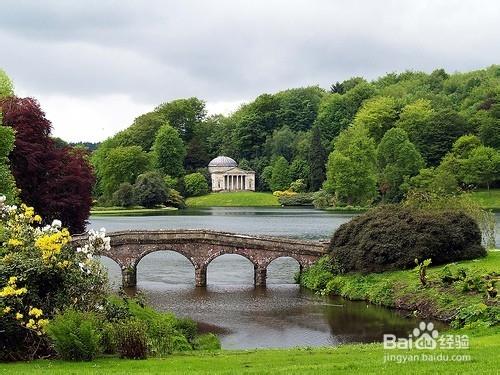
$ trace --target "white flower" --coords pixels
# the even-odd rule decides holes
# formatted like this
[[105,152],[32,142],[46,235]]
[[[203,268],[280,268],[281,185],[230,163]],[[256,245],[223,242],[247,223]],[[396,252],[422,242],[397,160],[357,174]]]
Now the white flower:
[[54,219],[51,225],[51,226],[55,228],[59,228],[62,227],[62,222],[60,220]]
[[6,196],[4,195],[0,195],[0,205],[2,205],[6,200]]

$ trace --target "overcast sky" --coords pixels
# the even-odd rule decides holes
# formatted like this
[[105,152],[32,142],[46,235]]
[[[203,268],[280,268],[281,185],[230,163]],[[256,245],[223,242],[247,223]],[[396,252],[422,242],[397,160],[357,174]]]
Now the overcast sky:
[[136,116],[152,109],[159,103],[177,98],[195,96],[206,101],[209,112],[230,112],[261,93],[315,84],[327,88],[334,82],[359,74],[371,79],[388,72],[411,69],[429,71],[442,67],[451,72],[472,70],[500,62],[500,0],[477,0],[447,1],[431,0],[367,1],[302,0],[261,0],[93,1],[34,1],[3,0],[0,9],[0,65],[14,81],[17,95],[36,97],[52,122],[54,134],[68,141],[99,141],[130,125]]

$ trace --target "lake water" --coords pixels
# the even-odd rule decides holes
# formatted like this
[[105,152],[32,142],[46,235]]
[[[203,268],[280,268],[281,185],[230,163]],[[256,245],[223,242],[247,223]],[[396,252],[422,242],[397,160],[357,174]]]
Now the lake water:
[[[409,313],[390,310],[360,302],[347,301],[340,298],[318,297],[294,284],[294,274],[300,269],[295,260],[288,258],[277,259],[269,265],[267,288],[253,288],[253,265],[246,259],[237,255],[224,255],[211,262],[208,268],[206,288],[195,288],[194,283],[194,269],[191,263],[182,255],[166,250],[150,254],[141,260],[138,266],[138,281],[136,290],[143,292],[150,303],[159,310],[172,311],[181,316],[188,316],[199,322],[202,329],[218,332],[223,348],[285,347],[334,345],[347,342],[366,342],[381,341],[384,333],[393,333],[401,336],[409,334],[419,321],[405,317]],[[266,235],[326,241],[341,224],[350,220],[354,216],[304,208],[208,208],[182,210],[159,216],[125,217],[91,217],[89,227],[96,229],[103,227],[108,231],[132,229],[208,229],[256,235]],[[108,267],[111,282],[118,286],[121,281],[120,269],[112,260],[103,257],[103,263]],[[439,328],[445,327],[437,322]],[[500,241],[497,234],[497,246]]]

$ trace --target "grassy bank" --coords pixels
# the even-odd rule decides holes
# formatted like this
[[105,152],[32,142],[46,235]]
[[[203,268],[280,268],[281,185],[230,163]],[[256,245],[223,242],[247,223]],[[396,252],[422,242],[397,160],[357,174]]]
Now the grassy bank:
[[98,216],[138,216],[161,215],[173,211],[177,210],[177,208],[170,207],[152,208],[151,209],[140,206],[135,206],[130,208],[118,207],[93,207],[91,211],[91,215]]
[[483,208],[490,209],[494,211],[500,211],[500,189],[490,189],[490,191],[484,190],[476,191],[471,194],[473,199],[477,201]]
[[196,197],[191,197],[186,200],[187,207],[250,207],[273,206],[279,206],[278,199],[269,192],[224,192],[222,193],[211,193],[207,195]]
[[[125,360],[114,358],[104,358],[89,362],[69,362],[53,360],[41,360],[30,362],[0,364],[0,373],[13,374],[70,374],[74,373],[97,374],[175,374],[238,374],[242,373],[265,374],[326,374],[347,373],[358,374],[377,373],[488,374],[496,373],[498,354],[500,347],[500,331],[491,330],[489,334],[470,338],[470,350],[433,350],[432,355],[448,355],[449,361],[426,361],[399,363],[395,361],[384,362],[384,355],[422,354],[422,350],[384,350],[381,343],[362,345],[344,345],[337,347],[309,349],[228,351],[222,351],[182,354],[175,354],[163,359],[133,360]],[[470,355],[470,361],[452,361],[452,355]]]
[[353,273],[341,275],[334,275],[330,270],[329,262],[321,261],[304,272],[301,278],[301,285],[323,294],[341,295],[345,298],[353,300],[365,300],[378,305],[409,310],[422,317],[431,317],[446,321],[455,321],[455,324],[462,325],[475,321],[487,321],[491,324],[500,324],[500,304],[498,296],[494,299],[486,292],[492,282],[499,279],[500,261],[500,251],[490,251],[486,257],[480,259],[455,263],[447,266],[430,267],[427,272],[427,284],[424,288],[421,284],[416,270],[409,270],[367,274]]

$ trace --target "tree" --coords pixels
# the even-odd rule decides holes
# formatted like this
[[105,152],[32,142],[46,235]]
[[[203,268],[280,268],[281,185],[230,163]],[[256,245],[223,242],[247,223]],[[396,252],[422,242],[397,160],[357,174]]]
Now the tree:
[[140,146],[144,151],[149,152],[151,149],[157,133],[161,126],[168,122],[157,112],[149,112],[139,116],[134,120],[133,124],[126,129],[118,133],[113,137],[115,142],[116,146]]
[[429,168],[424,168],[419,171],[419,174],[411,178],[405,188],[406,192],[413,191],[420,193],[429,193],[441,196],[451,195],[458,192],[458,185],[457,180],[454,174],[447,170],[442,168],[435,168],[431,167]]
[[474,118],[480,139],[485,146],[494,147],[492,148],[500,149],[500,108],[498,112],[498,117],[485,111],[479,111]]
[[311,191],[316,191],[320,189],[322,184],[325,179],[325,175],[326,151],[323,146],[321,139],[321,131],[319,126],[313,126],[312,132],[311,145],[309,155],[309,164],[310,168],[309,185]]
[[273,131],[272,135],[267,139],[266,146],[268,150],[268,154],[270,157],[275,156],[281,156],[285,157],[288,161],[292,160],[294,152],[294,141],[296,137],[296,133],[287,126],[284,126],[281,128]]
[[207,166],[211,159],[207,152],[204,144],[197,136],[193,136],[193,138],[189,142],[187,146],[186,155],[184,162],[185,170],[191,171],[195,170],[199,168],[203,168]]
[[183,141],[187,143],[190,141],[194,134],[196,126],[206,117],[205,103],[197,98],[195,96],[187,99],[179,99],[159,105],[155,110],[156,113],[160,114],[166,123],[170,124],[173,128],[177,130]]
[[322,89],[317,86],[313,86],[311,87],[291,89],[279,92],[275,96],[279,103],[279,109],[277,113],[278,121],[280,126],[286,126],[294,132],[309,130],[312,126],[317,115],[320,100],[325,93]]
[[174,177],[178,177],[182,175],[184,171],[183,165],[186,152],[183,142],[178,131],[169,125],[163,125],[158,132],[153,147],[153,159],[155,166],[165,174]]
[[258,97],[255,101],[240,108],[232,117],[235,122],[235,132],[237,149],[240,157],[248,159],[254,159],[263,156],[263,145],[268,135],[274,131],[278,126],[278,121],[279,101],[273,95],[263,94]]
[[397,125],[401,127],[408,133],[410,140],[417,148],[428,165],[433,166],[437,166],[443,157],[451,148],[455,140],[461,136],[467,134],[470,130],[468,125],[463,118],[455,111],[449,108],[445,108],[434,111],[430,106],[430,101],[421,100],[404,108]]
[[20,197],[22,201],[31,206],[49,222],[55,219],[60,219],[67,225],[72,232],[82,232],[85,228],[86,220],[89,215],[92,201],[91,194],[95,179],[89,162],[87,153],[83,150],[69,147],[58,149],[50,136],[51,124],[35,99],[11,97],[0,101],[0,107],[3,113],[4,124],[12,128],[15,132],[15,146],[9,157],[14,178],[17,186],[20,190]]
[[193,196],[198,196],[208,194],[209,188],[206,178],[200,173],[194,173],[184,176],[184,189],[186,197]]
[[362,107],[357,113],[354,119],[354,124],[357,125],[366,127],[371,137],[377,142],[381,140],[387,130],[393,127],[398,117],[397,104],[394,98],[381,96],[365,101]]
[[119,206],[125,207],[129,207],[134,205],[135,201],[134,193],[134,189],[133,185],[127,182],[123,182],[119,187],[117,191],[113,195],[113,203]]
[[119,188],[120,184],[127,182],[133,184],[139,175],[149,170],[150,168],[150,160],[148,154],[142,150],[140,146],[133,146],[123,147],[119,146],[110,150],[101,169],[101,177],[105,195],[110,198],[115,191]]
[[289,165],[287,161],[284,157],[280,156],[274,162],[272,168],[272,173],[270,183],[270,187],[272,191],[283,190],[288,189],[292,181],[290,176]]
[[13,85],[12,82],[5,72],[1,69],[0,70],[0,99],[11,97],[14,95]]
[[318,115],[314,125],[320,127],[322,139],[324,146],[330,149],[331,143],[335,137],[337,137],[340,131],[348,127],[360,107],[364,101],[374,95],[375,91],[372,85],[365,82],[360,82],[343,95],[336,93],[324,96],[321,101],[318,111]]
[[464,182],[468,183],[481,184],[487,185],[488,191],[491,183],[500,179],[500,152],[490,147],[480,146],[471,151],[470,156],[463,161],[464,178]]
[[376,155],[375,142],[369,137],[367,129],[361,126],[352,126],[342,132],[336,140],[334,144],[334,150],[329,156],[327,166],[327,179],[324,185],[325,190],[335,193],[338,204],[359,205],[369,205],[376,196]]
[[310,174],[310,169],[309,165],[306,160],[300,159],[301,158],[298,158],[294,159],[290,166],[290,174],[293,181],[300,179],[304,181],[306,184],[309,180]]
[[400,201],[403,197],[404,192],[401,185],[411,177],[417,175],[419,171],[424,165],[423,160],[421,156],[414,145],[409,141],[407,133],[403,129],[397,128],[392,128],[386,132],[377,148],[377,160],[379,171],[379,189],[384,199],[394,202]]
[[3,195],[7,198],[7,202],[12,203],[17,196],[15,181],[10,169],[10,162],[8,157],[14,146],[15,137],[13,129],[2,125],[2,118],[0,112],[0,194]]
[[134,186],[134,196],[137,203],[147,208],[151,208],[164,203],[167,199],[167,194],[162,175],[158,172],[150,171],[138,176]]

